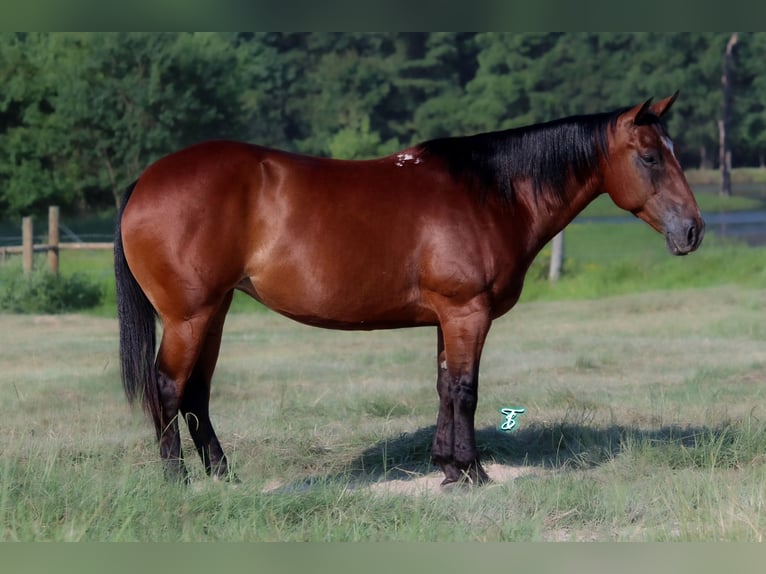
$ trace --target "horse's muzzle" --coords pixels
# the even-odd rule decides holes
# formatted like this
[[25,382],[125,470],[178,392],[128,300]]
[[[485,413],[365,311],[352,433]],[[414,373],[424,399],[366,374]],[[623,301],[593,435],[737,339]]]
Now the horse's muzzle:
[[683,221],[675,221],[676,225],[668,226],[665,233],[666,243],[667,247],[671,254],[681,256],[690,253],[698,248],[701,243],[704,236],[705,224],[703,219],[701,217],[690,220]]

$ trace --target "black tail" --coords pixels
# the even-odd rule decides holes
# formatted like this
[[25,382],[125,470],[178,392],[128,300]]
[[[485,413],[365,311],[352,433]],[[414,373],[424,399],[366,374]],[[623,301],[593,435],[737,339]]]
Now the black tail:
[[128,266],[124,253],[121,229],[122,215],[137,182],[133,182],[126,190],[117,218],[114,242],[114,260],[119,331],[119,349],[122,381],[124,390],[130,403],[134,403],[139,396],[144,409],[152,418],[159,438],[163,429],[157,370],[155,364],[156,342],[156,312],[136,280]]

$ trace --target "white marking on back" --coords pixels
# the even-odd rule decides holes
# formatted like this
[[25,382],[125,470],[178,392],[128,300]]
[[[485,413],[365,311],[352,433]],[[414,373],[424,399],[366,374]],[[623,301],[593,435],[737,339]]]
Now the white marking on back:
[[410,162],[416,165],[422,163],[422,159],[409,152],[402,152],[396,156],[397,160],[395,166],[402,167],[406,164],[404,163]]

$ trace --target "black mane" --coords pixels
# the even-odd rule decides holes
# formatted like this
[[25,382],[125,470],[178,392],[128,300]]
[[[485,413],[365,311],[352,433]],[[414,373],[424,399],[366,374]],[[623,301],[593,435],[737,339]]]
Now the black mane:
[[441,157],[448,165],[453,177],[466,179],[471,187],[484,197],[489,193],[498,193],[503,201],[509,204],[514,202],[516,195],[514,182],[520,179],[530,179],[537,199],[546,194],[555,201],[562,201],[570,172],[582,183],[598,166],[599,158],[607,154],[607,137],[610,126],[614,126],[618,116],[630,108],[624,108],[613,112],[569,117],[525,127],[462,137],[453,137],[430,140],[419,145],[425,156]]

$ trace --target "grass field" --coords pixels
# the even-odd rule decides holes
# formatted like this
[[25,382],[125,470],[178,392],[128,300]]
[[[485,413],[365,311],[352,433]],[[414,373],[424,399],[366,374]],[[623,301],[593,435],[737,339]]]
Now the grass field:
[[[188,488],[164,483],[149,423],[125,404],[117,377],[115,320],[77,315],[35,317],[3,316],[0,340],[0,402],[3,406],[0,475],[0,527],[3,540],[313,540],[761,540],[766,530],[764,507],[766,355],[765,293],[756,289],[734,286],[627,295],[600,300],[523,303],[495,324],[485,351],[477,422],[479,446],[486,462],[508,479],[482,489],[445,492],[430,487],[434,470],[426,462],[437,406],[434,384],[434,330],[364,333],[329,332],[304,327],[268,313],[230,315],[212,401],[213,419],[242,483],[236,486],[205,480],[199,461],[188,456],[194,480]],[[525,405],[520,430],[510,435],[497,432],[500,406]],[[194,449],[185,439],[187,456]]]

